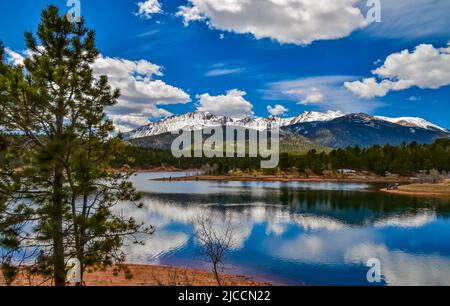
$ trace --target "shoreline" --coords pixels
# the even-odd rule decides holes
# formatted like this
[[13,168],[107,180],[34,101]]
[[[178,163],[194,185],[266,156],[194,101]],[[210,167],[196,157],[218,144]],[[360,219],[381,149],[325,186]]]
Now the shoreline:
[[362,176],[354,176],[332,177],[320,176],[300,177],[292,175],[285,175],[281,176],[271,175],[200,175],[196,176],[191,176],[167,178],[162,178],[152,179],[155,181],[171,181],[175,182],[184,181],[212,181],[225,182],[230,181],[245,182],[295,182],[328,183],[370,183],[377,184],[400,183],[406,184],[414,181],[410,178],[402,177],[392,177]]
[[192,172],[198,172],[201,170],[197,169],[181,169],[174,167],[156,167],[154,168],[131,168],[132,171],[136,173],[142,172],[143,173],[150,173],[165,172],[172,173],[183,172],[187,173]]
[[392,194],[405,195],[417,196],[432,197],[445,197],[450,198],[450,180],[447,180],[446,182],[438,184],[412,184],[399,186],[398,189],[390,190],[385,188],[380,190],[383,192]]
[[[115,276],[112,267],[102,271],[86,271],[84,278],[86,286],[182,286],[218,286],[217,282],[212,272],[195,268],[188,268],[172,266],[133,264],[127,264],[133,277],[128,280],[122,272]],[[248,276],[227,274],[220,274],[221,282],[226,286],[274,286],[271,283],[254,279]],[[31,279],[22,272],[13,284],[13,286],[50,286],[50,282],[44,282],[38,277]],[[0,288],[3,284],[2,276],[0,274]]]

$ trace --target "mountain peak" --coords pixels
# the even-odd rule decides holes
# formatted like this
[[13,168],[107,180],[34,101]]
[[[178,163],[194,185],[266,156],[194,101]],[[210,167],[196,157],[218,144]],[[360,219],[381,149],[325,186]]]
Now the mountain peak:
[[340,118],[347,118],[351,120],[361,120],[365,122],[377,120],[413,128],[419,128],[436,131],[447,132],[449,131],[420,118],[402,117],[401,118],[375,117],[363,113],[347,114],[337,111],[328,111],[324,113],[312,111],[307,111],[295,117],[285,118],[278,116],[271,116],[266,118],[260,117],[246,117],[238,119],[224,116],[218,116],[210,112],[200,111],[196,111],[180,115],[175,115],[154,123],[151,123],[125,134],[125,138],[130,139],[140,138],[159,135],[178,131],[183,129],[194,130],[198,130],[210,127],[225,126],[239,126],[256,130],[265,130],[275,125],[279,127],[286,127],[304,123],[315,122],[325,122],[334,120]]
[[293,124],[303,123],[306,122],[323,121],[327,121],[335,119],[341,117],[343,117],[345,114],[339,111],[328,111],[325,113],[318,112],[312,111],[307,111],[293,118],[292,123]]
[[448,132],[448,130],[432,123],[424,119],[416,117],[407,117],[391,118],[387,117],[377,116],[375,118],[393,123],[408,127],[418,127],[426,129],[432,129],[441,131]]
[[169,119],[176,119],[184,117],[189,118],[197,118],[206,119],[210,118],[215,117],[215,115],[209,112],[201,111],[194,111],[196,112],[191,112],[181,115],[176,115],[166,118],[166,120]]

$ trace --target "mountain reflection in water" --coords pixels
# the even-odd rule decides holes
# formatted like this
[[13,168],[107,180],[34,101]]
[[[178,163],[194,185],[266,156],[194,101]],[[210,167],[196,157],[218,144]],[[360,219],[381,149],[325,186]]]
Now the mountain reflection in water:
[[220,228],[226,225],[226,220],[230,220],[236,237],[231,253],[227,260],[228,272],[246,274],[276,282],[288,284],[335,285],[370,285],[365,277],[368,271],[366,263],[369,258],[380,258],[384,285],[450,285],[450,200],[445,200],[398,196],[376,192],[372,186],[360,184],[325,184],[246,182],[184,182],[152,181],[154,177],[184,176],[184,173],[140,173],[132,179],[138,189],[143,192],[144,209],[136,209],[124,204],[121,209],[125,215],[133,216],[139,221],[154,225],[158,229],[152,237],[145,237],[145,246],[132,245],[124,247],[130,262],[201,266],[205,264],[198,255],[198,243],[194,236],[197,217],[215,212],[214,226]]

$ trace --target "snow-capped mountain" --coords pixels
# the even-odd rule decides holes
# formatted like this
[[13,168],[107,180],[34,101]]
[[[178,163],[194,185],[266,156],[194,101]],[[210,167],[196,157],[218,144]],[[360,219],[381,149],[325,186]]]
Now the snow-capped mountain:
[[[191,130],[197,130],[220,126],[239,126],[251,129],[262,130],[275,126],[282,128],[296,125],[304,123],[319,122],[328,122],[346,116],[345,113],[329,111],[325,113],[308,111],[295,117],[285,118],[274,116],[266,118],[259,117],[255,118],[247,117],[242,119],[232,118],[224,116],[217,116],[208,112],[192,112],[181,115],[169,117],[160,121],[139,128],[125,134],[125,139],[134,139],[165,134],[170,133],[184,129]],[[407,127],[420,128],[428,130],[442,131],[447,133],[447,130],[423,119],[419,118],[411,118],[407,117],[401,118],[377,117],[373,117],[366,115],[368,119],[379,120],[396,124]]]
[[305,122],[281,128],[286,135],[300,135],[312,142],[330,148],[339,148],[351,146],[367,147],[375,145],[383,146],[387,144],[394,145],[399,145],[406,143],[416,142],[420,144],[431,143],[438,139],[446,139],[450,138],[450,132],[446,130],[432,126],[425,125],[422,120],[399,120],[401,124],[391,121],[398,121],[395,119],[374,117],[361,113],[357,114],[351,114],[331,120],[325,121]]
[[208,112],[192,112],[186,114],[169,117],[161,121],[144,126],[125,134],[126,138],[132,139],[159,135],[174,132],[181,130],[197,130],[220,126],[241,126],[253,129],[262,130],[267,129],[271,122],[274,122],[275,124],[282,123],[282,118],[278,119],[272,118],[258,118],[254,119],[249,117],[241,119],[237,119],[224,116],[217,116]]
[[345,116],[345,114],[339,111],[329,111],[325,113],[309,111],[292,118],[291,119],[290,123],[286,125],[292,125],[300,123],[311,122],[320,122],[329,121]]
[[143,126],[125,134],[125,137],[131,139],[153,136],[174,132],[183,129],[189,129],[194,130],[227,124],[227,118],[222,116],[216,116],[210,113],[204,112],[195,112],[177,116],[172,116],[158,122]]
[[434,124],[421,118],[413,117],[408,117],[392,118],[380,116],[378,116],[374,118],[376,118],[380,120],[386,121],[404,126],[409,127],[417,127],[430,130],[430,129],[434,129],[446,132],[448,132],[448,130]]
[[278,116],[252,118],[248,117],[241,119],[232,118],[224,116],[217,116],[208,112],[192,112],[176,116],[172,116],[158,122],[149,124],[136,129],[130,132],[125,134],[125,138],[132,139],[154,136],[177,131],[184,129],[191,130],[196,130],[213,127],[222,126],[240,126],[257,130],[263,130],[273,126],[283,127],[305,122],[324,121],[331,120],[346,115],[340,112],[332,112],[330,111],[326,113],[314,112],[306,112],[295,117],[283,118]]

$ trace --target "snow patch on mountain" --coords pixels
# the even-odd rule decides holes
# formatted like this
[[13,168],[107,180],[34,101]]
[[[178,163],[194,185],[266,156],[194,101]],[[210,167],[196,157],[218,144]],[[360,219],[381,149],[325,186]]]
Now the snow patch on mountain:
[[261,131],[275,126],[280,127],[288,126],[300,123],[319,121],[328,121],[346,115],[340,112],[332,112],[330,111],[326,113],[312,112],[306,112],[296,117],[286,118],[277,116],[273,116],[266,118],[254,118],[248,117],[241,119],[232,118],[224,116],[217,116],[209,112],[193,112],[182,115],[174,116],[169,117],[161,121],[144,126],[125,134],[125,139],[133,139],[158,135],[166,133],[170,133],[182,130],[196,130],[221,126],[234,126],[257,130]]
[[[267,118],[257,117],[256,118],[248,117],[242,119],[232,118],[224,116],[217,116],[209,112],[193,112],[181,115],[169,117],[158,122],[152,123],[134,130],[125,134],[125,139],[134,139],[170,133],[182,130],[191,130],[191,131],[220,126],[234,126],[257,130],[261,131],[275,126],[280,128],[309,122],[324,122],[329,121],[346,116],[346,114],[339,112],[329,111],[325,113],[309,111],[301,114],[295,117],[285,118],[277,116],[272,116]],[[447,132],[449,131],[420,118],[415,118],[405,117],[399,118],[379,117],[372,117],[368,115],[354,114],[356,118],[362,119],[369,124],[374,120],[381,120],[413,128],[421,128],[429,130],[437,130]]]
[[339,111],[329,111],[325,113],[309,111],[292,118],[291,122],[287,125],[292,125],[301,123],[310,122],[320,122],[329,121],[345,116],[346,114]]
[[375,118],[404,126],[409,127],[417,128],[421,128],[429,130],[432,129],[441,131],[448,132],[448,130],[439,126],[436,125],[424,119],[415,117],[406,117],[392,118],[380,116],[376,116]]

